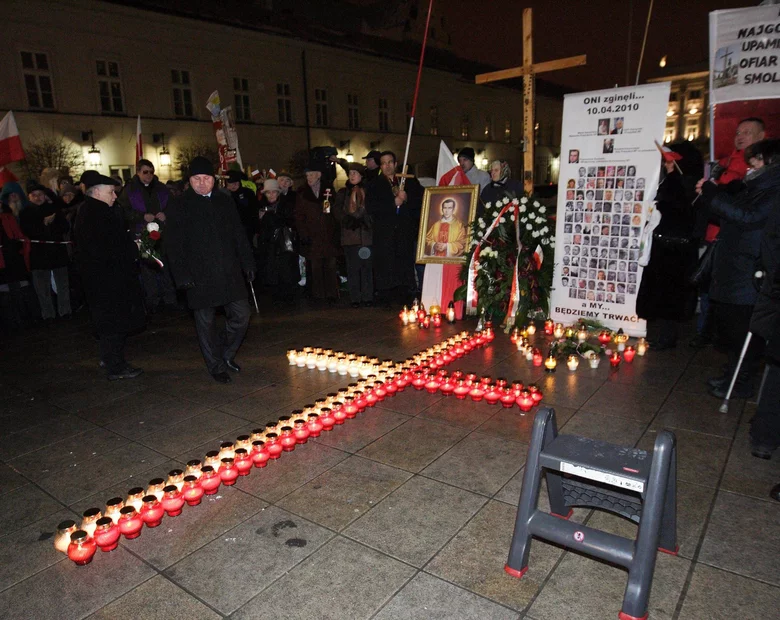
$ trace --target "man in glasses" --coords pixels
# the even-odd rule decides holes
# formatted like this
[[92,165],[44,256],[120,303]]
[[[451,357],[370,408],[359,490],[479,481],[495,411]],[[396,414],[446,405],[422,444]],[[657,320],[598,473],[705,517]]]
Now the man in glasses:
[[[137,173],[128,184],[117,200],[123,211],[125,219],[132,233],[139,236],[149,223],[156,222],[161,230],[162,239],[158,244],[162,251],[164,245],[166,216],[165,210],[170,198],[169,189],[155,177],[155,167],[148,159],[140,159],[136,167]],[[176,293],[165,257],[163,257],[164,265],[161,269],[157,263],[142,261],[141,270],[141,277],[143,284],[147,311],[152,315],[161,303],[170,308],[175,308],[177,304]]]

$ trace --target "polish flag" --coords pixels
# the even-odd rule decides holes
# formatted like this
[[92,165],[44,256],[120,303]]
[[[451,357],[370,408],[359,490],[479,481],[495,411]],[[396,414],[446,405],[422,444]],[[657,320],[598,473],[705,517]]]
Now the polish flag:
[[136,165],[139,160],[143,158],[143,146],[141,126],[141,119],[139,114],[137,118],[136,141]]
[[436,178],[439,186],[464,185],[470,185],[471,183],[453,155],[443,140],[440,143],[440,148],[438,161]]
[[537,270],[541,268],[543,261],[543,249],[541,245],[538,245],[534,252],[532,257],[534,261]]
[[0,166],[17,161],[24,160],[25,156],[13,112],[10,110],[0,122]]

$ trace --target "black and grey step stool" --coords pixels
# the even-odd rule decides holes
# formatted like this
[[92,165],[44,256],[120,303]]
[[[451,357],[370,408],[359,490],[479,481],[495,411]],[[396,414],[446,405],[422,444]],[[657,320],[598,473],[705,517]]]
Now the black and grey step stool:
[[[624,567],[629,573],[619,620],[645,620],[648,616],[647,611],[656,558],[656,549],[676,556],[676,438],[668,431],[659,431],[652,453],[573,435],[558,435],[554,409],[544,408],[536,414],[526,464],[512,543],[505,571],[519,579],[527,570],[531,540],[534,536]],[[613,512],[639,524],[636,541],[568,521],[574,506],[588,506]],[[551,513],[542,512],[537,506],[543,468],[546,477]]]

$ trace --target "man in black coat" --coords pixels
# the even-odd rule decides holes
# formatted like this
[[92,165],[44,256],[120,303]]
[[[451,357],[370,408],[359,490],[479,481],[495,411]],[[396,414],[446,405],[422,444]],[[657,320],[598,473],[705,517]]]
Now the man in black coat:
[[86,171],[80,179],[86,189],[86,197],[79,210],[75,230],[76,258],[92,320],[93,327],[100,339],[101,366],[106,368],[109,380],[134,378],[143,373],[141,369],[132,367],[124,359],[124,348],[127,335],[144,327],[146,320],[142,293],[137,272],[138,251],[131,234],[127,229],[120,208],[114,205],[116,198],[114,180],[95,171]]
[[259,213],[259,201],[255,193],[249,188],[242,186],[242,175],[240,171],[236,170],[229,170],[227,175],[226,186],[233,199],[246,235],[251,246],[257,225]]
[[392,151],[384,151],[380,157],[381,174],[368,186],[366,198],[366,210],[374,222],[373,249],[375,285],[383,303],[403,303],[416,290],[415,269],[416,248],[423,192],[421,185],[415,178],[406,178],[404,189],[400,189],[400,179],[396,174],[396,157]]
[[[232,382],[226,370],[241,371],[234,359],[246,333],[250,316],[250,308],[242,270],[250,282],[254,280],[256,267],[251,248],[230,194],[215,187],[213,164],[205,157],[195,157],[190,164],[190,187],[171,206],[168,217],[166,246],[173,274],[178,287],[186,290],[188,303],[194,312],[199,342],[208,371],[217,382],[224,383]],[[215,312],[219,306],[224,307],[226,318],[225,330],[217,335]]]

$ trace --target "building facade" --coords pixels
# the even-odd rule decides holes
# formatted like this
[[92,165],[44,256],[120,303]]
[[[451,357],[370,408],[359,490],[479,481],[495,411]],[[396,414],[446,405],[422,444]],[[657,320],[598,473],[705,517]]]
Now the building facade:
[[668,143],[683,140],[694,142],[704,153],[708,152],[710,135],[709,102],[709,73],[706,61],[693,66],[681,67],[667,67],[656,69],[656,73],[663,74],[648,79],[648,82],[656,82],[671,81],[671,87],[664,138],[664,142]]
[[[141,117],[145,157],[153,161],[162,180],[181,176],[175,163],[196,144],[216,145],[210,115],[205,106],[210,93],[218,89],[223,105],[233,105],[244,167],[287,169],[295,153],[319,145],[336,146],[341,156],[352,155],[357,161],[372,148],[403,154],[416,75],[415,48],[411,43],[368,36],[351,37],[332,32],[299,24],[295,29],[274,21],[273,2],[246,3],[269,13],[269,20],[223,21],[216,16],[184,11],[190,3],[136,3],[132,7],[113,2],[82,0],[6,0],[7,29],[0,55],[0,70],[5,88],[0,91],[0,110],[14,110],[23,144],[58,135],[81,151],[89,167],[128,178],[134,173],[136,118]],[[433,177],[441,139],[455,151],[468,144],[477,150],[477,165],[484,168],[492,159],[508,159],[519,179],[522,165],[522,92],[514,86],[476,86],[472,77],[481,69],[441,48],[434,48],[424,70],[410,157],[413,173]],[[562,111],[562,92],[539,83],[536,183],[556,182]]]

